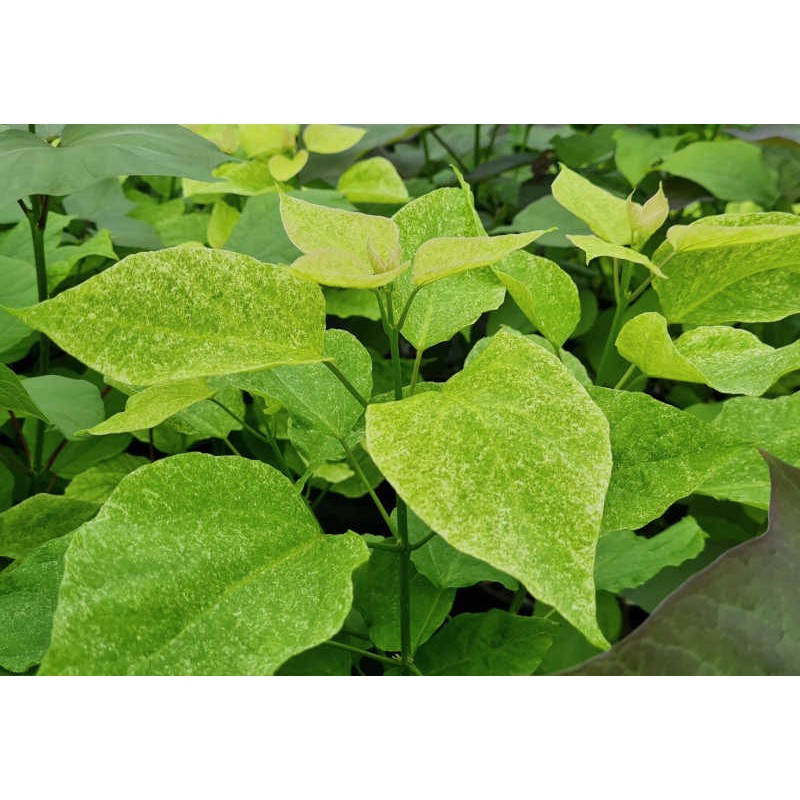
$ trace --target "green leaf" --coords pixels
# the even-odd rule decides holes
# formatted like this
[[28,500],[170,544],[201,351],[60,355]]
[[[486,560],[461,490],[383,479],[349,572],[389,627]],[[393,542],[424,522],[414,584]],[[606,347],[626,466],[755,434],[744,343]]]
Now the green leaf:
[[560,348],[576,328],[580,317],[580,305],[577,287],[568,274],[551,260],[518,250],[493,266],[493,273],[503,282],[512,298],[528,320],[555,346]]
[[641,675],[796,675],[800,670],[800,584],[796,578],[800,569],[800,471],[766,454],[772,484],[768,532],[728,551],[707,568],[695,575],[663,602],[647,621],[606,654],[599,656],[574,670],[573,674]]
[[606,241],[618,245],[625,245],[631,242],[632,233],[629,221],[626,201],[593,184],[585,178],[562,164],[559,174],[552,184],[551,191],[556,200],[565,208],[588,225],[593,232]]
[[316,677],[323,676],[350,676],[352,668],[352,659],[350,654],[324,645],[320,645],[290,658],[276,671],[275,675]]
[[689,413],[659,401],[645,394],[597,387],[590,390],[591,397],[603,411],[609,423],[613,463],[612,473],[605,504],[602,527],[604,531],[638,529],[662,515],[670,505],[694,492],[721,465],[742,451],[742,445],[736,440]]
[[135,431],[152,428],[181,411],[198,402],[212,396],[215,391],[203,377],[150,387],[133,395],[128,399],[125,410],[90,428],[87,432],[96,435],[102,435]]
[[16,130],[0,131],[0,174],[1,178],[0,201],[13,200],[35,194],[67,195],[103,179],[128,174],[186,176],[205,180],[213,168],[227,158],[214,145],[181,126],[173,125],[66,125],[56,148],[34,134]]
[[42,664],[41,674],[270,674],[292,656],[332,637],[342,625],[352,603],[351,571],[365,560],[366,548],[356,535],[325,536],[291,483],[272,467],[247,459],[191,453],[157,461],[124,477],[95,520],[76,533],[70,544],[53,627],[52,644]]
[[[370,639],[379,649],[389,652],[401,651],[400,626],[400,582],[398,554],[373,548],[370,553],[369,562],[353,573],[354,599],[354,608],[360,612],[368,628]],[[428,640],[445,619],[451,608],[455,597],[455,590],[436,587],[412,567],[410,580],[411,640],[413,649]],[[371,537],[376,541],[386,541],[380,537]]]
[[12,411],[19,416],[32,416],[47,421],[46,415],[36,404],[18,376],[7,366],[0,364],[0,408]]
[[606,418],[557,358],[518,334],[501,330],[477,358],[438,390],[399,401],[368,406],[367,412],[367,449],[385,476],[417,515],[457,549],[482,560],[520,580],[532,594],[557,608],[595,644],[606,645],[595,619],[593,574],[594,554],[611,467],[611,452]]
[[586,255],[587,264],[597,257],[609,257],[643,265],[655,275],[661,277],[665,277],[659,267],[646,256],[630,248],[605,242],[597,237],[593,236],[567,236],[570,242],[575,246],[583,250]]
[[366,132],[363,128],[336,125],[320,124],[311,124],[306,127],[303,133],[303,141],[310,152],[324,154],[333,154],[347,150],[356,145],[364,136]]
[[[402,334],[415,348],[423,350],[450,339],[457,333],[473,324],[484,312],[500,307],[505,295],[505,288],[488,267],[453,275],[422,287],[414,298],[403,325]],[[429,240],[444,237],[475,237],[483,233],[476,220],[469,194],[463,189],[440,189],[412,201],[399,210],[393,217],[400,231],[400,244],[404,261],[410,261],[421,246]],[[393,285],[393,301],[396,320],[408,301],[414,288],[410,274],[406,272]]]
[[[663,185],[659,183],[658,191],[643,204],[633,202],[632,195],[628,197],[627,204],[630,224],[632,231],[632,246],[639,251],[668,218],[670,209],[668,201],[663,191]],[[664,276],[657,267],[653,265],[648,267],[657,274]]]
[[35,549],[13,570],[6,570],[0,573],[0,666],[13,672],[23,673],[40,662],[49,645],[53,618],[64,565],[64,555],[71,537],[67,535],[47,542]]
[[316,251],[302,256],[292,264],[291,273],[303,279],[327,286],[346,288],[375,288],[390,283],[410,267],[410,263],[399,264],[394,268],[384,271],[375,271],[372,265],[347,251],[339,249],[329,249]]
[[619,129],[613,134],[616,142],[615,160],[617,167],[622,174],[634,188],[638,185],[654,165],[666,156],[674,151],[682,138],[681,136],[654,136],[646,132],[628,129]]
[[216,248],[223,248],[239,220],[241,214],[234,206],[230,205],[222,200],[218,200],[214,205],[208,225],[207,232],[207,239],[210,246]]
[[339,179],[337,189],[352,203],[379,203],[400,204],[408,201],[409,195],[404,183],[393,164],[385,158],[375,157],[358,162],[346,170]]
[[765,344],[749,331],[723,326],[698,327],[686,332],[673,342],[669,336],[666,318],[655,312],[648,312],[632,318],[623,327],[616,341],[618,352],[648,376],[704,384],[726,394],[762,395],[782,376],[800,368],[800,341],[777,349]]
[[51,539],[60,537],[72,531],[95,515],[98,508],[97,504],[59,495],[37,494],[0,514],[0,556],[13,559],[22,559],[38,547]]
[[546,247],[569,247],[571,243],[566,239],[565,234],[590,234],[590,228],[580,219],[565,208],[550,194],[540,198],[524,208],[515,216],[510,227],[512,230],[521,232],[526,230],[555,228],[556,230],[545,234],[538,240],[539,244]]
[[615,531],[601,536],[598,542],[595,567],[595,581],[598,588],[618,594],[623,590],[638,587],[669,566],[677,566],[695,557],[703,550],[707,535],[690,515],[650,539],[636,535],[631,531],[625,530]]
[[768,508],[770,491],[769,470],[756,449],[764,449],[794,466],[800,466],[800,392],[793,395],[771,399],[744,397],[732,398],[721,404],[721,410],[712,423],[713,428],[743,443],[734,458],[723,463],[696,491],[719,499],[726,499],[764,509]]
[[24,307],[37,302],[36,274],[33,265],[23,260],[0,255],[0,273],[4,277],[0,284],[0,360],[4,363],[12,363],[22,358],[35,340],[35,336],[29,327],[3,309]]
[[457,615],[421,647],[415,658],[415,662],[424,675],[530,675],[536,670],[552,643],[553,624],[544,620],[517,616],[495,608],[482,613],[466,613]]
[[773,212],[706,217],[689,226],[674,226],[669,229],[666,242],[652,255],[669,280],[655,280],[654,285],[668,321],[698,324],[713,324],[738,321],[774,321],[800,311],[800,216]]
[[15,479],[14,475],[2,461],[0,461],[0,512],[8,509],[13,504],[13,496],[15,483]]
[[215,199],[222,195],[231,194],[249,197],[275,192],[278,187],[268,165],[260,161],[247,161],[242,163],[234,162],[225,163],[215,169],[212,174],[221,180],[213,182],[192,180],[185,177],[182,183],[182,192],[184,198],[196,197],[200,201],[211,198]]
[[109,232],[101,229],[97,234],[78,245],[66,245],[60,246],[50,253],[46,254],[48,281],[48,287],[51,292],[57,287],[68,277],[74,273],[76,265],[85,258],[92,256],[99,256],[109,259],[117,260],[117,258]]
[[376,296],[371,290],[352,288],[339,289],[335,288],[327,288],[325,292],[327,314],[341,318],[362,317],[375,321],[380,320],[380,310]]
[[270,172],[275,179],[282,182],[290,180],[301,171],[308,161],[308,152],[304,150],[300,150],[294,154],[291,158],[283,154],[278,154],[274,155],[269,159],[268,164]]
[[[517,581],[483,561],[457,550],[436,534],[422,546],[412,551],[411,559],[418,572],[428,579],[437,588],[460,588],[472,586],[484,581],[499,582],[512,591],[518,588]],[[408,530],[410,543],[416,544],[431,533],[430,528],[411,511],[408,511]]]
[[65,497],[72,499],[100,505],[108,498],[121,479],[134,470],[149,463],[147,458],[126,453],[122,453],[99,463],[77,474],[65,489]]
[[[236,127],[243,148],[247,156],[251,158],[261,155],[294,149],[296,141],[296,126],[272,124],[241,124]],[[234,152],[235,147],[229,151]]]
[[317,361],[321,356],[324,327],[324,299],[318,287],[293,277],[283,269],[231,252],[179,247],[155,252],[134,254],[84,283],[34,307],[12,312],[32,327],[46,332],[59,346],[94,369],[119,382],[142,386],[184,379],[252,370],[284,363]]
[[765,162],[761,148],[753,144],[739,140],[695,142],[675,152],[666,155],[659,167],[662,171],[692,180],[707,189],[718,198],[726,200],[752,200],[763,205],[772,205],[778,195],[777,175]]
[[492,265],[514,252],[525,247],[542,235],[544,230],[517,234],[508,234],[492,237],[483,236],[471,237],[443,237],[427,240],[420,246],[415,255],[412,276],[414,284],[420,286],[465,271]]
[[35,404],[43,413],[47,421],[53,424],[67,440],[74,440],[80,438],[77,434],[94,425],[104,418],[105,412],[103,401],[97,386],[85,380],[74,379],[56,375],[45,375],[37,377],[23,379],[21,383]]

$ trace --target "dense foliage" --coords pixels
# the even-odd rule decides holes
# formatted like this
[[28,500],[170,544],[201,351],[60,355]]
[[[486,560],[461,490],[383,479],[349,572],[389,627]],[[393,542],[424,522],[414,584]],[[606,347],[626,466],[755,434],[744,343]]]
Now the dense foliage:
[[295,125],[95,126],[0,126],[0,671],[18,674],[277,674],[282,675],[791,674],[800,672],[800,132],[790,127],[523,125],[367,126]]

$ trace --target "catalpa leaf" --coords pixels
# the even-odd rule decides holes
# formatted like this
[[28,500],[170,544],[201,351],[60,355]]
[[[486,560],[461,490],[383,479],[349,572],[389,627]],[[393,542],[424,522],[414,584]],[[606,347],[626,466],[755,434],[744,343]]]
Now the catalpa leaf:
[[497,609],[491,609],[483,613],[466,613],[457,615],[419,649],[414,661],[424,675],[531,675],[538,667],[552,643],[552,635],[555,625],[545,620],[519,616]]
[[147,458],[126,453],[122,453],[88,468],[74,477],[66,488],[64,496],[71,499],[102,505],[123,477],[136,469],[150,462]]
[[0,364],[0,407],[21,416],[33,416],[46,421],[46,416],[33,400],[20,379],[12,370],[3,364]]
[[640,528],[663,514],[669,506],[693,492],[724,463],[745,449],[740,442],[692,415],[642,393],[594,387],[589,393],[608,419],[613,460],[613,467],[603,514],[603,531],[612,531]]
[[624,245],[631,243],[632,234],[626,201],[593,184],[585,178],[562,164],[559,174],[553,182],[551,188],[552,194],[556,201],[578,218],[586,223],[594,233],[602,239],[613,244]]
[[152,428],[197,402],[211,397],[215,391],[203,377],[150,387],[142,391],[134,394],[128,399],[125,410],[91,428],[86,432],[96,435],[130,432]]
[[669,566],[676,566],[695,557],[703,550],[707,536],[692,517],[687,517],[651,538],[636,535],[633,531],[621,530],[601,535],[596,552],[595,581],[597,588],[618,594],[624,590],[638,587]]
[[0,556],[13,559],[22,559],[42,544],[52,539],[60,537],[72,531],[95,515],[99,506],[95,503],[64,496],[41,493],[32,496],[0,514]]
[[603,647],[606,643],[595,619],[594,555],[611,468],[611,450],[606,419],[585,391],[556,357],[517,334],[501,330],[467,368],[436,390],[395,402],[370,405],[367,410],[367,449],[385,476],[417,515],[457,549],[482,560],[520,580],[533,595],[557,608],[593,642]]
[[649,376],[705,384],[718,391],[729,394],[762,395],[782,376],[800,368],[800,341],[777,349],[765,344],[749,331],[723,326],[699,327],[686,332],[673,342],[669,336],[666,318],[655,312],[648,312],[632,318],[623,327],[616,341],[617,348],[621,355]]
[[508,234],[492,237],[485,236],[469,237],[444,237],[427,240],[420,246],[415,255],[412,273],[412,279],[415,285],[420,286],[462,272],[493,264],[515,251],[522,249],[542,235],[546,231],[534,231],[520,234]]
[[797,675],[800,670],[800,586],[797,577],[800,566],[800,471],[765,453],[772,484],[768,529],[765,534],[728,550],[707,568],[696,574],[665,600],[643,624],[610,651],[591,660],[574,670],[572,674],[601,675]]
[[267,163],[271,174],[276,180],[284,182],[290,180],[301,171],[308,161],[308,152],[305,150],[300,150],[290,157],[280,153],[272,156]]
[[336,187],[351,203],[376,203],[399,204],[405,203],[409,198],[408,191],[394,165],[386,159],[380,156],[360,161],[347,169],[341,176]]
[[207,240],[210,246],[216,248],[222,248],[225,244],[239,221],[241,214],[234,206],[230,205],[222,200],[218,200],[214,205],[212,211],[208,224],[206,235]]
[[12,363],[24,357],[35,340],[35,335],[28,326],[4,309],[25,307],[37,302],[37,294],[35,269],[31,263],[20,259],[0,256],[0,272],[3,276],[0,286],[0,361],[4,363]]
[[608,257],[642,265],[655,275],[661,277],[665,277],[659,268],[646,256],[630,248],[614,244],[610,244],[595,236],[584,236],[577,235],[566,237],[573,245],[583,250],[586,255],[587,264],[597,257]]
[[317,361],[322,357],[325,306],[319,287],[291,276],[286,270],[232,252],[178,247],[128,256],[113,267],[39,305],[13,313],[35,329],[42,330],[62,348],[110,379],[132,385],[145,385],[259,369],[280,364]]
[[356,127],[325,124],[312,124],[307,126],[303,132],[303,140],[309,151],[322,154],[334,154],[350,149],[362,139],[366,133],[365,129]]
[[268,465],[247,459],[191,453],[157,461],[124,477],[95,520],[75,533],[69,548],[53,626],[52,644],[42,664],[41,674],[271,674],[290,657],[331,638],[342,625],[352,603],[351,571],[366,559],[367,549],[356,535],[326,536],[288,479]]
[[[484,312],[499,307],[505,296],[505,287],[493,274],[489,268],[481,268],[450,276],[421,287],[410,303],[401,333],[415,348],[423,350],[446,341],[475,322]],[[475,237],[484,233],[476,218],[469,191],[449,188],[431,192],[406,204],[393,217],[400,231],[400,243],[403,261],[410,261],[421,246],[429,240],[444,237]],[[415,288],[409,272],[398,278],[393,287],[393,300],[395,319],[399,319]]]
[[678,136],[655,136],[639,130],[625,129],[616,130],[613,137],[616,141],[615,162],[620,172],[628,181],[632,187],[636,187],[654,165],[663,158],[675,150],[682,137]]
[[81,432],[102,420],[105,414],[104,404],[98,387],[88,381],[56,375],[44,375],[36,377],[23,379],[22,384],[25,389],[48,422],[52,423],[67,440],[75,440]]
[[[296,141],[297,126],[273,124],[242,124],[236,126],[238,137],[246,154],[249,158],[294,149]],[[234,152],[235,148],[228,152]]]
[[517,251],[507,256],[492,267],[494,274],[500,279],[523,314],[554,346],[560,348],[574,331],[580,319],[580,305],[577,287],[569,275],[551,260],[522,251]]
[[56,605],[59,586],[63,575],[64,555],[69,543],[70,534],[47,542],[33,550],[12,570],[7,569],[0,573],[0,666],[12,672],[23,673],[40,662],[49,645],[53,618]]
[[653,281],[668,321],[698,324],[715,324],[739,321],[774,321],[800,311],[800,217],[792,214],[772,212],[706,217],[688,226],[674,226],[668,230],[667,239],[652,256],[669,280]]
[[411,266],[408,261],[386,271],[375,272],[371,263],[360,259],[348,251],[337,249],[326,249],[312,252],[302,256],[293,263],[291,269],[292,274],[306,280],[313,281],[321,285],[343,288],[376,288],[390,283]]

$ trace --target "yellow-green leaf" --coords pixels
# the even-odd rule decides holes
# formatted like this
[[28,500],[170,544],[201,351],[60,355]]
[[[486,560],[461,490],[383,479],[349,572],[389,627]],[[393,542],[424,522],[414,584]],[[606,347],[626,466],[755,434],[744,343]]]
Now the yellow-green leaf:
[[574,235],[565,237],[574,245],[585,252],[587,263],[598,257],[610,257],[646,266],[654,275],[665,277],[659,268],[646,256],[630,248],[619,245],[610,244],[595,236]]
[[303,139],[308,150],[315,153],[326,154],[338,153],[349,149],[359,142],[367,132],[363,129],[355,127],[323,124],[311,124],[306,127],[303,133]]
[[344,172],[338,182],[337,188],[351,203],[380,203],[401,204],[410,199],[405,184],[392,163],[383,157],[374,157],[356,163]]
[[291,157],[280,154],[273,155],[269,160],[268,164],[270,172],[275,179],[282,182],[290,180],[301,171],[308,161],[308,152],[305,150],[300,150]]

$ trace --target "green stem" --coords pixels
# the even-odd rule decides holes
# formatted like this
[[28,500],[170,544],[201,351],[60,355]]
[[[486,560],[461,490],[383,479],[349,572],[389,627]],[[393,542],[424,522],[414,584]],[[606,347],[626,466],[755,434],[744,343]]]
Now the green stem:
[[636,365],[631,364],[620,379],[613,388],[616,390],[622,389],[624,385],[628,382],[628,380],[637,369]]
[[425,160],[424,168],[423,169],[426,176],[430,176],[431,172],[432,173],[428,139],[426,131],[421,134],[423,152]]
[[620,277],[617,259],[614,259],[614,293],[616,301],[616,307],[614,315],[602,353],[596,376],[596,385],[603,386],[606,378],[605,373],[607,362],[613,345],[621,328],[628,305],[627,293],[632,275],[632,264],[625,263],[622,268]]
[[411,378],[409,386],[409,396],[413,396],[416,384],[419,377],[422,357],[424,350],[418,348],[415,358],[413,366]]
[[492,152],[495,142],[498,133],[501,126],[498,124],[494,126],[490,139],[490,140],[486,154],[487,159],[491,157]]
[[419,540],[415,543],[409,545],[409,550],[412,551],[418,550],[422,547],[436,535],[432,530],[430,533],[426,534],[423,538]]
[[353,453],[344,441],[340,438],[339,442],[345,453],[347,459],[351,466],[358,476],[371,498],[376,508],[386,524],[390,532],[394,533],[394,526],[388,513],[372,487],[368,479]]
[[632,305],[646,290],[650,285],[652,281],[652,275],[646,278],[635,290],[629,293],[627,297],[628,305]]
[[396,327],[398,332],[401,331],[404,325],[412,303],[420,289],[424,287],[422,284],[414,287],[410,294],[400,315]]
[[373,652],[332,640],[322,643],[325,645],[356,654],[362,657],[366,657],[381,663],[390,665],[395,667],[400,666],[401,662],[388,656],[382,656]]
[[238,456],[242,456],[241,452],[235,447],[228,437],[222,437],[224,442],[234,455]]
[[368,402],[334,363],[329,361],[323,361],[322,363],[336,376],[351,395],[366,409]]
[[436,130],[432,129],[431,134],[450,156],[456,164],[461,172],[465,174],[469,171],[462,160],[438,133]]
[[473,161],[474,167],[478,166],[480,159],[480,132],[481,126],[478,124],[474,125],[473,157]]

